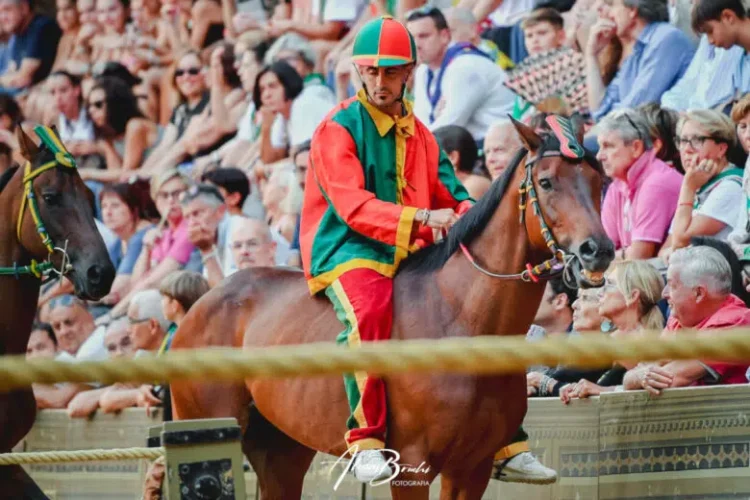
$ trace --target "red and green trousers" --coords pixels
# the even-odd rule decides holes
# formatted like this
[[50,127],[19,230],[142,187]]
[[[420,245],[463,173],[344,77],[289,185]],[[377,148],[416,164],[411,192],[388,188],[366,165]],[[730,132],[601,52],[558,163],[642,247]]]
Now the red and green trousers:
[[[338,344],[355,348],[365,342],[389,340],[391,336],[393,313],[393,280],[369,269],[359,268],[345,272],[325,290],[326,295],[333,304],[338,318],[345,327],[336,339]],[[381,449],[385,447],[386,420],[387,411],[385,385],[382,379],[370,377],[364,372],[344,374],[344,384],[351,412],[347,424],[346,442],[349,447],[356,445],[359,451],[370,449]]]

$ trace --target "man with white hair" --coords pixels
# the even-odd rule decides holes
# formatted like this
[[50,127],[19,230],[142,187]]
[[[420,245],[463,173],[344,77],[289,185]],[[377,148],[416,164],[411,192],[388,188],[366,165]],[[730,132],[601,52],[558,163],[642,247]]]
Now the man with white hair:
[[599,151],[597,156],[607,176],[613,179],[604,199],[601,214],[603,227],[616,248],[616,256],[621,259],[646,259],[655,257],[665,240],[677,207],[683,176],[656,157],[646,122],[639,113],[631,110],[619,110],[606,117],[598,126]]
[[[679,335],[679,331],[684,328],[702,330],[730,329],[750,325],[750,311],[740,299],[731,293],[732,271],[728,262],[717,250],[706,246],[697,246],[677,250],[672,254],[667,273],[667,284],[662,295],[668,302],[672,313],[663,335]],[[623,387],[628,390],[644,389],[658,395],[664,388],[706,385],[746,383],[747,362],[741,363],[718,362],[706,360],[680,360],[663,363],[642,363],[625,374]]]
[[452,7],[445,10],[445,16],[447,20],[451,34],[452,43],[468,43],[472,44],[485,53],[503,69],[506,70],[513,67],[513,62],[506,54],[501,51],[493,41],[479,37],[478,23],[471,9],[462,7]]
[[493,181],[502,175],[508,167],[514,156],[523,145],[510,119],[503,118],[493,124],[489,129],[485,138],[483,151],[487,168]]
[[162,345],[171,322],[165,318],[161,302],[161,294],[155,288],[141,291],[134,295],[130,302],[127,312],[127,318],[129,325],[129,332],[133,344],[136,350],[136,357],[141,352],[157,352]]

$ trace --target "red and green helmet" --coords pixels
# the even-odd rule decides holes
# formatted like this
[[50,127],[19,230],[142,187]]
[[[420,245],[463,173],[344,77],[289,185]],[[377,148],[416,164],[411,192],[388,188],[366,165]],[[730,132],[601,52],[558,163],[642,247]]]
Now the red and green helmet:
[[416,62],[416,45],[414,39],[405,26],[390,16],[383,16],[366,23],[357,35],[353,45],[352,62],[358,65],[365,66],[384,67],[405,65]]

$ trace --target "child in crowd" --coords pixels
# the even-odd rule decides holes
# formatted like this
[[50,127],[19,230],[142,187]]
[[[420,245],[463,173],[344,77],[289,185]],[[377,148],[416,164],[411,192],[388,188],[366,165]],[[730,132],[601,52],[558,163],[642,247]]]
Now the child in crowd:
[[192,305],[210,289],[208,283],[201,274],[190,271],[179,271],[171,274],[162,281],[159,291],[162,296],[162,307],[165,317],[173,323],[168,330],[164,345],[160,351],[168,349],[174,333]]

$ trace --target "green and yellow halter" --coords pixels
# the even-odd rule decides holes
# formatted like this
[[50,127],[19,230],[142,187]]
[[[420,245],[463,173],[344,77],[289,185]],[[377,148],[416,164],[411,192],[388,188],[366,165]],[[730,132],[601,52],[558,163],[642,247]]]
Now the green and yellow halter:
[[[24,187],[24,193],[21,204],[17,224],[17,237],[20,244],[24,217],[27,206],[42,241],[51,256],[56,249],[45,227],[40,215],[35,193],[33,189],[33,180],[45,172],[60,166],[67,168],[75,169],[76,165],[74,157],[67,150],[53,130],[45,126],[37,126],[34,130],[48,150],[54,154],[54,160],[45,163],[33,170],[30,160],[25,163],[22,183]],[[29,265],[20,266],[16,263],[11,267],[0,267],[0,275],[13,275],[17,278],[23,275],[32,275],[40,280],[47,271],[54,270],[53,264],[48,260],[40,263],[33,259]],[[66,254],[65,249],[58,249],[64,253],[62,270],[56,272],[61,275],[67,271]]]

